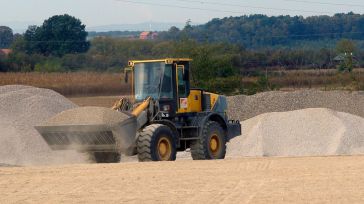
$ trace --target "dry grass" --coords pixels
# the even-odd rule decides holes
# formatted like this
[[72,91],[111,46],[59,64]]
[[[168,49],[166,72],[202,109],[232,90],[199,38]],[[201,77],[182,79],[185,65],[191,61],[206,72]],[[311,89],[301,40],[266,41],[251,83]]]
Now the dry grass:
[[[276,86],[281,89],[287,90],[306,88],[318,88],[328,90],[364,90],[364,68],[359,69],[355,69],[353,73],[338,73],[336,69],[322,70],[302,70],[280,71],[268,72],[269,80],[271,84]],[[258,79],[258,77],[242,77],[242,83],[247,86],[255,83]]]
[[335,70],[301,70],[278,72],[274,72],[270,78],[270,82],[277,85],[282,88],[313,88],[334,89],[357,90],[364,90],[364,69],[357,69],[352,73],[339,73]]
[[75,73],[0,73],[0,85],[7,85],[16,84],[29,85],[37,87],[46,88],[52,89],[62,94],[67,96],[88,95],[103,95],[126,94],[129,90],[128,85],[124,83],[122,78],[122,74],[112,73],[81,72],[77,72]]
[[[52,89],[64,95],[69,96],[122,95],[128,94],[130,89],[128,85],[123,82],[123,75],[120,73],[108,73],[86,72],[76,72],[72,73],[0,73],[0,85],[20,84]],[[333,89],[358,90],[364,90],[364,69],[357,69],[351,74],[347,73],[343,74],[339,74],[334,70],[307,70],[285,71],[277,71],[269,73],[269,82],[281,89],[319,88],[328,90]],[[256,77],[242,77],[242,83],[248,87],[254,84],[259,79]]]

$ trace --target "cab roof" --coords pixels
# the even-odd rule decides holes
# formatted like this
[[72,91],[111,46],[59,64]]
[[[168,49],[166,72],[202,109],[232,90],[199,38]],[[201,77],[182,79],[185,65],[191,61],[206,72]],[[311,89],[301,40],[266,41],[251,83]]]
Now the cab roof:
[[175,62],[189,62],[193,60],[189,58],[164,58],[166,59],[162,59],[146,60],[130,60],[128,63],[129,66],[133,66],[134,64],[141,63],[146,63],[161,62],[165,62],[167,64],[173,64]]

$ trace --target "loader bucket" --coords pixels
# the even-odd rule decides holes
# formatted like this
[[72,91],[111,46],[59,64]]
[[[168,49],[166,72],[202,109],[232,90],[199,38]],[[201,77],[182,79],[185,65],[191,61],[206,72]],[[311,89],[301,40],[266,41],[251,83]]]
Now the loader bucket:
[[52,150],[67,150],[88,151],[95,152],[99,151],[112,152],[120,152],[125,153],[131,148],[135,146],[135,140],[137,125],[136,117],[128,113],[123,113],[105,108],[97,107],[83,107],[65,111],[55,116],[45,123],[35,127],[40,134]]

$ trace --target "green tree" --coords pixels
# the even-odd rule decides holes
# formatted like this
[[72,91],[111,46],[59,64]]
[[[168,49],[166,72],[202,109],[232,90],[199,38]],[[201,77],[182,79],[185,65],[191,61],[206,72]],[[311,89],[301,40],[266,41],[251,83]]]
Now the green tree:
[[184,30],[188,31],[192,30],[191,21],[192,23],[191,19],[188,19],[185,24]]
[[172,34],[173,30],[164,32],[160,35],[160,39],[174,39],[176,35],[179,39],[187,37],[202,42],[227,42],[242,45],[247,48],[261,48],[283,46],[290,48],[300,48],[310,42],[310,47],[319,48],[328,40],[332,40],[330,44],[340,38],[346,38],[356,40],[364,40],[364,15],[351,13],[344,14],[337,14],[333,16],[314,16],[310,17],[294,16],[278,16],[254,15],[235,17],[215,18],[205,24],[191,26],[189,21],[187,21],[185,28],[178,32],[181,34],[176,33]]
[[349,71],[347,72],[352,72],[353,68],[353,57],[355,50],[356,52],[356,47],[352,40],[344,39],[337,43],[336,48],[337,52],[344,56],[344,58],[342,62],[340,63],[339,68],[338,68],[340,72]]
[[62,56],[66,54],[70,54],[81,53],[85,52],[90,48],[90,44],[87,40],[87,33],[85,30],[85,25],[82,24],[80,20],[76,18],[66,14],[64,15],[57,15],[50,18],[44,21],[43,25],[39,27],[35,26],[30,26],[24,35],[24,38],[27,44],[26,49],[27,53],[38,53],[47,56],[51,55],[56,56]]
[[29,54],[38,53],[42,53],[42,46],[43,48],[45,44],[42,40],[41,35],[40,37],[41,32],[40,30],[41,28],[35,25],[31,25],[33,26],[29,26],[25,33],[23,39],[17,40],[15,41],[13,46],[15,49],[15,51],[24,51]]
[[352,53],[356,51],[356,47],[353,41],[347,39],[343,39],[339,41],[336,45],[336,49],[338,53]]
[[9,48],[13,40],[13,33],[12,29],[6,26],[0,26],[0,48]]

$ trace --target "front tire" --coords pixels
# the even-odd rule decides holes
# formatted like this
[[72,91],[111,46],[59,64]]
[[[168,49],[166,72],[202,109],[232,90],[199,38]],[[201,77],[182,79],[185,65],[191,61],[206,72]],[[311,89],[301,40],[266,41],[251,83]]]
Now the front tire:
[[176,144],[172,130],[168,126],[160,124],[153,124],[144,128],[139,134],[137,141],[137,147],[138,157],[139,161],[143,162],[150,161],[172,161],[176,160]]
[[199,140],[196,140],[191,143],[191,155],[194,161],[195,160],[206,160],[219,159],[223,159],[225,158],[226,150],[226,138],[224,132],[224,131],[220,125],[220,124],[214,121],[208,121],[204,126],[202,132],[202,134]]

